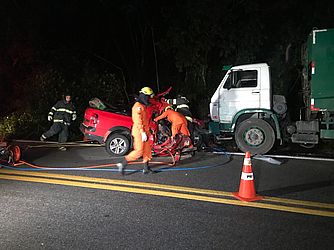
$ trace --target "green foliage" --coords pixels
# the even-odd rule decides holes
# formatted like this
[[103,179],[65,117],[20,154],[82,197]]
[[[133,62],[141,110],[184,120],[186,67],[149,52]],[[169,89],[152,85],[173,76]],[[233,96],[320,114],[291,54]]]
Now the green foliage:
[[[95,57],[88,55],[84,56],[73,51],[69,52],[57,51],[47,53],[40,56],[39,60],[41,63],[30,64],[27,71],[18,70],[14,67],[7,79],[14,82],[13,87],[5,89],[7,91],[1,93],[3,96],[3,103],[0,117],[5,116],[1,122],[1,136],[7,137],[38,139],[41,133],[45,132],[50,126],[46,118],[51,107],[59,100],[63,98],[63,94],[68,93],[72,95],[73,102],[78,112],[78,120],[71,126],[72,134],[76,135],[80,135],[79,126],[83,118],[84,110],[88,107],[88,103],[91,98],[97,97],[108,103],[114,104],[127,102],[123,81],[121,81],[119,75],[115,74],[114,69],[101,60],[97,61]],[[20,74],[20,81],[17,80],[16,74]],[[11,94],[6,96],[5,93]]]
[[31,87],[36,91],[31,92],[33,96],[32,101],[32,105],[33,109],[38,111],[40,113],[47,113],[51,107],[62,95],[67,90],[68,84],[67,84],[61,71],[53,67],[49,66],[49,67],[45,69],[41,69],[32,79]]
[[72,96],[72,100],[77,110],[78,117],[76,121],[72,124],[71,129],[72,137],[78,138],[81,134],[79,127],[84,115],[84,111],[88,106],[89,99],[96,97],[108,103],[115,104],[128,102],[124,93],[123,85],[116,74],[109,69],[101,66],[89,60],[85,62],[80,61],[79,58],[75,56],[71,58],[64,57],[61,59],[71,66],[69,67],[63,67],[55,61],[40,69],[38,73],[31,79],[30,85],[34,91],[31,91],[32,95],[31,105],[32,109],[36,112],[36,116],[40,118],[40,127],[46,131],[49,125],[46,120],[47,114],[52,106],[59,100],[62,99],[65,93],[70,93]]
[[123,89],[123,84],[117,76],[117,75],[110,71],[105,69],[101,72],[87,64],[77,82],[73,82],[71,86],[75,89],[74,92],[74,96],[76,96],[76,104],[79,108],[83,107],[87,107],[88,101],[94,97],[98,97],[98,98],[111,104],[123,103],[127,102],[125,93]]
[[21,139],[23,138],[27,139],[28,138],[34,137],[34,133],[35,133],[38,127],[36,118],[31,114],[29,113],[24,112],[22,113],[13,113],[5,117],[0,120],[0,138],[4,139],[17,138]]

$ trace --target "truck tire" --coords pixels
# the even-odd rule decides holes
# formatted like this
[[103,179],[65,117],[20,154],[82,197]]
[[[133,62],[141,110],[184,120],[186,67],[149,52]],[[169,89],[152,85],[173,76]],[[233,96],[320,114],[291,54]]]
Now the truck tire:
[[244,152],[248,151],[252,154],[264,154],[271,150],[274,144],[275,140],[275,135],[274,130],[269,123],[261,119],[251,118],[242,122],[237,126],[235,136],[235,140],[237,145],[240,150]]
[[112,156],[124,156],[129,151],[130,147],[130,140],[125,135],[114,133],[115,134],[111,134],[106,141],[105,146],[106,151]]
[[203,136],[195,127],[193,134],[193,141],[194,139],[193,143],[196,148],[197,146],[197,150],[199,151],[202,149],[203,141]]

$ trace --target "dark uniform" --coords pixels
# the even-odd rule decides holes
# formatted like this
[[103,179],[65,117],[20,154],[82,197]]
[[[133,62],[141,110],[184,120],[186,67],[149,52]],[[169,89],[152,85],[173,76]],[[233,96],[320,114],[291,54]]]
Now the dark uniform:
[[48,120],[51,121],[53,120],[53,124],[48,131],[43,134],[42,135],[40,139],[43,141],[52,136],[59,133],[58,140],[59,143],[63,143],[67,141],[69,133],[69,127],[72,121],[73,121],[77,118],[75,108],[72,102],[68,102],[65,100],[60,100],[52,107],[48,115]]

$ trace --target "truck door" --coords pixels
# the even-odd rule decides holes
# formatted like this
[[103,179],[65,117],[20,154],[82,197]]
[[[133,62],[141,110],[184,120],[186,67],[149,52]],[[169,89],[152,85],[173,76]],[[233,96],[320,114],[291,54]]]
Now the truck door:
[[223,86],[219,91],[219,114],[220,122],[225,123],[231,123],[233,118],[238,111],[245,109],[256,108],[260,108],[260,84],[259,74],[258,70],[254,69],[249,69],[245,70],[236,70],[230,71],[228,77],[225,82]]

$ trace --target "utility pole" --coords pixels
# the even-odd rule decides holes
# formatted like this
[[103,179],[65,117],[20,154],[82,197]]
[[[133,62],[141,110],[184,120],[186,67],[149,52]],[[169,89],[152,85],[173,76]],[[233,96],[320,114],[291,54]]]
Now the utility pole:
[[152,40],[153,48],[155,63],[156,79],[157,88],[157,92],[160,92],[159,75],[158,72],[158,65],[156,51],[155,43],[154,32],[153,27],[151,27]]

